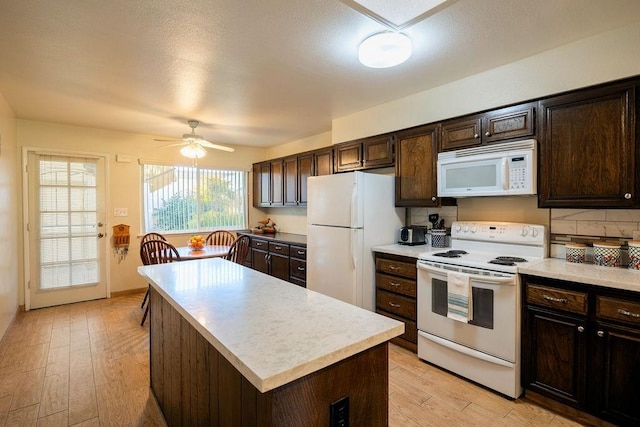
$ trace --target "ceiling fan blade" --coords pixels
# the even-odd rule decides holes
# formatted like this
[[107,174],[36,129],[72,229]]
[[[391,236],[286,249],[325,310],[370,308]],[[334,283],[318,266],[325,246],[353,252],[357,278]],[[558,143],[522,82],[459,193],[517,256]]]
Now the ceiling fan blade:
[[181,141],[181,139],[177,138],[173,138],[175,139],[154,139],[154,141],[163,142],[170,142]]
[[210,148],[224,151],[229,152],[233,152],[236,150],[233,148],[221,145],[211,143],[211,142],[204,140],[199,140],[201,141],[196,142],[206,148]]
[[[176,146],[186,145],[185,144],[184,142],[181,142],[177,143],[165,145],[158,147],[159,148],[166,148]],[[169,141],[173,141],[171,140],[166,140]]]

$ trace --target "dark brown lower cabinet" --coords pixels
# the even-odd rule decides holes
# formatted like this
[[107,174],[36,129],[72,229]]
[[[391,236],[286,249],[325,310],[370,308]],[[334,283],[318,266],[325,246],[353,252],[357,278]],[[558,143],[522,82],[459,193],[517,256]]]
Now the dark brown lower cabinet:
[[257,237],[250,235],[251,243],[250,257],[251,261],[248,266],[258,271],[290,282],[306,288],[306,246],[303,246],[298,242],[294,245],[287,243],[283,240],[279,240],[271,238]]
[[636,390],[640,380],[640,293],[532,276],[523,276],[523,302],[525,307],[523,319],[522,344],[522,387],[581,410],[618,425],[640,426],[640,393]]
[[584,326],[586,322],[586,317],[582,318],[551,312],[547,310],[533,307],[528,307],[526,311],[528,334],[525,341],[526,345],[522,355],[523,363],[526,367],[524,382],[527,388],[542,394],[551,395],[554,399],[578,408],[584,408],[586,395],[586,336]]
[[151,388],[169,426],[330,426],[330,404],[349,396],[349,426],[386,426],[388,422],[388,344],[384,343],[277,388],[263,393],[256,388],[223,356],[166,300],[152,286],[150,294],[150,354]]

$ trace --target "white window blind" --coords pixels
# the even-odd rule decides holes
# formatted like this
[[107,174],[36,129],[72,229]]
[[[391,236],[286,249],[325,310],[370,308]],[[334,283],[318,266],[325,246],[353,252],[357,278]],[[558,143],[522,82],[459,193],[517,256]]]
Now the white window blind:
[[193,232],[220,229],[246,229],[247,203],[246,172],[238,171],[207,169],[192,167],[143,164],[142,168],[144,223],[145,232]]

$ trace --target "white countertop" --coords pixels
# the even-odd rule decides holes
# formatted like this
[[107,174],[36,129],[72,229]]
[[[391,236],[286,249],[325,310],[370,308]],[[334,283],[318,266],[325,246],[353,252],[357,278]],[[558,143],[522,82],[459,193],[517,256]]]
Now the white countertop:
[[371,247],[373,252],[377,252],[409,257],[417,259],[421,253],[430,252],[445,252],[451,248],[434,248],[427,244],[423,245],[417,245],[413,246],[397,244],[392,244],[388,245],[383,245]]
[[271,390],[384,342],[404,333],[404,325],[400,322],[306,289],[226,260],[213,258],[209,259],[139,267],[137,272],[149,280],[152,286],[236,368],[262,393]]
[[568,263],[564,259],[552,258],[548,258],[540,262],[525,266],[519,266],[518,270],[521,274],[525,274],[576,282],[618,289],[636,291],[640,291],[640,271],[633,271],[626,268],[617,267],[606,267],[589,264]]

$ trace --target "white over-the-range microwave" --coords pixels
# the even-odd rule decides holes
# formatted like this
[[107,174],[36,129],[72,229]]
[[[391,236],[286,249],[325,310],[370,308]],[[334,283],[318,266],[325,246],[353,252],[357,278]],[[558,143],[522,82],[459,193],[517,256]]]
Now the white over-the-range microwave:
[[439,153],[437,163],[437,193],[439,197],[509,196],[514,195],[533,195],[537,193],[536,174],[537,169],[536,142],[533,138],[519,141],[471,148]]

